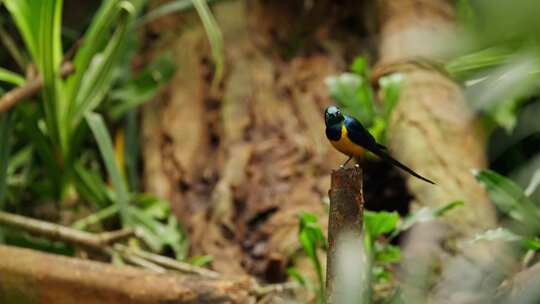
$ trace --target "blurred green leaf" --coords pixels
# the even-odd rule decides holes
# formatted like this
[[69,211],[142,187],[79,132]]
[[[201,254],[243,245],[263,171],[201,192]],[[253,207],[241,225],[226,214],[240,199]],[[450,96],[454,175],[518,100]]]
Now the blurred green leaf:
[[[48,180],[43,182],[51,182],[51,184],[54,199],[60,195],[61,187],[61,169],[59,168],[57,159],[53,150],[51,140],[39,126],[42,121],[39,114],[25,109],[25,111],[18,111],[22,134],[27,138],[29,138],[36,154],[47,169]],[[24,103],[18,107],[25,106]]]
[[512,54],[512,50],[510,49],[498,46],[494,46],[460,56],[450,61],[445,67],[448,73],[454,77],[462,80],[472,76],[484,70],[506,63]]
[[39,15],[40,11],[39,7],[42,1],[16,0],[3,0],[3,2],[13,19],[22,38],[29,52],[33,58],[37,58],[37,39]]
[[[175,1],[167,2],[153,9],[137,21],[136,26],[138,27],[169,14],[182,12],[187,10],[193,8],[193,0],[177,0]],[[209,4],[217,0],[207,0],[206,2]]]
[[325,82],[329,90],[331,96],[343,110],[347,112],[354,117],[367,126],[371,126],[373,120],[375,116],[375,109],[373,97],[371,89],[368,85],[367,81],[357,74],[351,73],[343,73],[337,76],[331,76],[326,78]]
[[82,79],[82,83],[75,99],[75,106],[73,110],[72,127],[76,127],[85,114],[95,109],[102,101],[105,95],[112,86],[113,69],[120,53],[122,43],[124,40],[129,21],[133,16],[133,8],[129,9],[129,5],[124,7],[121,20],[113,36],[109,41],[103,53],[94,56],[90,66]]
[[369,65],[365,57],[363,56],[357,56],[351,65],[351,71],[358,75],[364,77],[362,78],[367,79],[369,71]]
[[476,178],[485,188],[493,202],[497,207],[500,210],[529,229],[533,233],[540,232],[540,211],[531,200],[527,197],[519,186],[509,179],[491,170],[480,170],[473,172]]
[[521,241],[522,237],[505,228],[500,227],[495,229],[491,229],[478,234],[470,242],[487,241],[492,241],[497,240],[511,242],[517,241]]
[[323,276],[323,271],[321,263],[317,254],[317,250],[319,247],[327,249],[326,240],[318,223],[318,219],[314,214],[307,212],[301,212],[300,217],[299,233],[298,237],[304,251],[307,255],[314,266],[318,277],[319,288],[318,289],[318,299],[321,300],[324,296],[324,288],[325,288]]
[[399,95],[402,83],[404,79],[403,75],[398,73],[394,73],[380,78],[379,83],[382,91],[383,105],[383,111],[382,116],[386,124],[388,124],[389,119],[393,110],[399,99]]
[[0,67],[0,81],[12,84],[16,86],[20,86],[20,85],[24,84],[25,80],[24,77],[16,73]]
[[75,175],[74,176],[74,186],[76,187],[77,191],[82,197],[86,201],[94,203],[99,208],[105,207],[110,203],[109,198],[107,194],[108,189],[106,184],[102,180],[100,175],[87,169],[79,162],[76,162],[74,166]]
[[400,231],[404,231],[408,229],[417,223],[429,221],[439,217],[443,215],[447,212],[455,208],[464,205],[463,201],[453,201],[443,206],[436,208],[423,207],[412,213],[407,216],[399,226],[397,230]]
[[169,246],[174,252],[177,259],[184,259],[188,250],[187,245],[187,241],[184,237],[180,227],[173,214],[169,214],[165,223],[154,217],[154,214],[148,213],[146,209],[130,208],[129,211],[133,218],[134,224],[142,233],[141,236],[144,241],[150,248],[153,252],[160,252],[164,250],[165,246]]
[[163,220],[167,218],[171,211],[170,203],[166,201],[162,200],[151,194],[137,194],[133,196],[133,200],[138,208],[142,209],[148,215],[156,219]]
[[527,250],[532,250],[536,251],[540,250],[540,239],[537,237],[533,237],[535,238],[526,238],[523,240],[525,248],[529,249]]
[[292,278],[298,282],[301,286],[307,286],[306,281],[306,280],[303,275],[299,272],[297,268],[293,267],[288,267],[286,270],[288,276]]
[[123,225],[131,225],[130,215],[128,213],[129,194],[126,182],[122,176],[116,162],[114,151],[111,139],[101,115],[90,112],[85,115],[88,124],[92,132],[97,143],[115,192],[116,204],[118,205]]
[[8,160],[10,152],[10,148],[11,126],[11,117],[9,117],[13,115],[3,113],[5,114],[0,114],[0,210],[4,209],[4,201],[6,196],[7,186],[7,176]]
[[190,264],[201,267],[209,264],[213,261],[213,257],[210,255],[203,255],[201,256],[192,256],[186,261]]
[[[66,133],[69,129],[63,122],[63,116],[65,104],[62,92],[62,84],[60,78],[60,66],[62,58],[61,32],[62,0],[45,0],[39,1],[40,5],[34,8],[39,10],[38,24],[37,27],[36,52],[34,60],[42,76],[43,80],[42,95],[48,134],[54,141],[58,145],[64,156],[67,155],[68,144],[68,139]],[[34,4],[39,2],[29,2]]]
[[366,232],[367,232],[372,240],[376,240],[380,236],[384,234],[390,233],[396,229],[399,218],[399,214],[396,212],[385,212],[387,211],[376,212],[365,210],[363,218]]
[[[84,36],[84,42],[80,47],[75,55],[73,62],[76,68],[75,73],[67,80],[66,89],[67,100],[68,99],[72,105],[80,88],[82,79],[95,55],[105,47],[110,38],[109,32],[114,26],[117,21],[120,11],[119,4],[121,0],[109,0],[107,1],[103,1],[99,9],[94,16]],[[68,112],[72,112],[71,108]]]
[[127,83],[120,88],[112,91],[109,97],[114,101],[109,112],[113,119],[117,119],[123,115],[129,110],[136,107],[153,98],[159,88],[171,78],[175,70],[174,62],[168,57],[161,57],[151,64],[133,80]]
[[494,120],[497,124],[505,129],[509,133],[511,133],[515,126],[517,121],[517,117],[520,107],[524,100],[522,99],[515,98],[509,100],[500,102],[491,112]]
[[375,255],[375,261],[381,263],[389,263],[398,262],[400,259],[400,248],[397,246],[386,244],[379,249],[378,250],[376,246]]
[[538,168],[533,175],[529,184],[526,189],[524,193],[527,196],[531,196],[535,191],[540,184],[540,168]]

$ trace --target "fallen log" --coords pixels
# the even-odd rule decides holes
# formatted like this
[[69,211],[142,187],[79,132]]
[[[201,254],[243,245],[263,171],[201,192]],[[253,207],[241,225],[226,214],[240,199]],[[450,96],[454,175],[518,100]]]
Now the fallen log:
[[165,274],[159,274],[128,266],[120,267],[102,263],[42,253],[30,250],[0,245],[0,303],[76,303],[80,304],[109,303],[246,303],[254,300],[254,296],[250,294],[250,290],[255,290],[254,282],[247,278],[234,278],[230,280],[220,279],[209,279],[198,276]]

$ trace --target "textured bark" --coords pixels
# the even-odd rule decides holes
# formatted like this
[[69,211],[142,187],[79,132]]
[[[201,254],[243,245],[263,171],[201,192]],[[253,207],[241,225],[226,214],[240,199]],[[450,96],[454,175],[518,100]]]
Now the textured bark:
[[[328,99],[324,79],[345,67],[339,50],[327,55],[324,51],[310,52],[299,51],[286,61],[280,54],[285,44],[298,38],[309,47],[328,37],[330,18],[315,27],[310,22],[328,13],[322,0],[307,16],[296,12],[303,9],[302,1],[281,2],[267,1],[224,1],[211,6],[224,37],[226,66],[224,79],[218,92],[209,92],[212,69],[206,37],[196,15],[188,12],[149,26],[149,31],[161,35],[149,51],[151,57],[165,49],[172,51],[179,68],[171,83],[161,96],[146,107],[143,116],[143,130],[145,182],[146,189],[172,201],[174,210],[189,233],[193,254],[208,254],[213,256],[212,267],[219,272],[229,274],[250,273],[269,281],[280,281],[286,278],[285,270],[300,249],[297,237],[299,212],[309,211],[318,215],[326,231],[324,206],[321,202],[328,188],[331,169],[344,159],[326,143],[322,113]],[[312,267],[300,257],[293,261],[305,273],[313,272]],[[169,33],[161,33],[166,25]]]
[[[433,303],[480,303],[489,302],[490,297],[508,266],[504,247],[486,243],[462,247],[462,242],[482,230],[493,227],[496,221],[494,209],[482,187],[474,179],[471,170],[486,167],[485,141],[475,121],[475,115],[467,105],[460,87],[429,63],[433,61],[444,60],[442,49],[448,50],[451,39],[456,32],[452,2],[443,0],[379,0],[381,36],[379,53],[380,58],[375,71],[376,77],[388,73],[398,72],[406,75],[389,127],[389,148],[396,157],[421,174],[434,180],[438,186],[433,186],[408,176],[409,188],[415,198],[413,208],[424,207],[436,207],[455,200],[462,200],[464,205],[452,211],[436,222],[421,224],[412,230],[404,247],[402,280],[405,284],[404,294],[411,303],[423,303],[430,298]],[[432,291],[434,281],[439,281]],[[437,273],[442,277],[434,279]]]
[[69,303],[89,304],[94,303],[142,303],[251,303],[255,300],[249,293],[254,287],[250,279],[240,279],[227,281],[206,279],[194,276],[162,275],[131,267],[117,267],[106,264],[41,253],[30,250],[4,246],[0,246],[0,303],[54,303],[58,304]]
[[406,77],[389,128],[389,146],[394,155],[416,171],[436,181],[438,186],[432,186],[409,176],[409,186],[415,197],[416,206],[439,206],[455,200],[463,200],[465,205],[449,213],[445,218],[450,223],[454,232],[461,236],[469,236],[476,231],[494,226],[495,221],[494,210],[481,186],[474,179],[471,170],[486,167],[485,140],[478,130],[474,114],[466,104],[460,87],[438,71],[415,63],[414,60],[438,60],[442,54],[435,48],[445,46],[439,42],[444,40],[448,42],[454,30],[454,14],[451,2],[442,0],[412,0],[386,1],[379,1],[381,24],[380,59],[377,70],[403,73]]
[[[349,303],[349,301],[343,301],[342,296],[346,287],[340,279],[342,273],[337,265],[345,263],[352,271],[360,273],[364,272],[368,265],[362,265],[362,261],[359,257],[363,255],[363,250],[362,246],[356,246],[350,249],[349,255],[353,254],[355,259],[351,261],[339,261],[340,258],[346,257],[342,251],[345,249],[344,242],[351,243],[358,243],[362,244],[362,230],[364,203],[362,190],[363,186],[362,171],[357,165],[353,168],[347,169],[340,169],[332,173],[331,182],[331,187],[329,191],[330,202],[330,206],[328,228],[328,250],[326,276],[326,301],[328,304],[335,303]],[[358,285],[355,290],[362,289]]]

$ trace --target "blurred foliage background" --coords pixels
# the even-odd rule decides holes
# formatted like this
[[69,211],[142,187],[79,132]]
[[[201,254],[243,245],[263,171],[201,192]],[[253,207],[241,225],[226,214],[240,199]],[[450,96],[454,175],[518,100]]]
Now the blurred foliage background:
[[[0,95],[26,85],[41,74],[43,85],[40,92],[0,114],[0,209],[43,219],[94,232],[124,227],[137,227],[143,241],[135,245],[197,264],[211,264],[211,257],[189,257],[189,238],[171,211],[170,203],[144,191],[140,184],[141,172],[139,112],[142,104],[152,99],[178,69],[168,54],[142,65],[139,56],[141,44],[138,32],[146,23],[171,13],[193,9],[200,16],[212,49],[213,68],[212,89],[216,89],[224,75],[223,40],[219,28],[205,0],[171,1],[149,10],[144,0],[78,1],[44,0],[2,0],[0,13]],[[477,181],[485,186],[499,212],[500,227],[476,236],[473,240],[502,240],[519,244],[520,257],[526,265],[536,258],[536,253],[540,248],[540,57],[540,4],[535,0],[512,1],[498,0],[455,0],[460,35],[443,47],[449,60],[439,67],[463,87],[469,105],[481,119],[488,141],[489,170],[474,171]],[[370,58],[362,55],[353,59],[346,72],[326,78],[326,83],[330,98],[367,126],[380,142],[385,143],[388,120],[398,99],[403,75],[393,74],[379,79],[382,96],[376,96],[370,80]],[[449,201],[441,210],[422,209],[403,217],[394,212],[365,212],[366,243],[371,261],[372,280],[377,299],[396,299],[395,266],[400,262],[400,251],[396,237],[416,222],[431,220],[463,204]],[[293,266],[288,269],[289,276],[313,290],[321,300],[324,292],[322,268],[317,251],[327,249],[323,234],[313,213],[298,214],[299,222],[298,241],[317,273],[317,283],[309,282]],[[74,254],[73,247],[32,237],[18,231],[0,228],[1,242],[70,255]],[[64,74],[62,69],[71,63],[76,66],[75,70]]]

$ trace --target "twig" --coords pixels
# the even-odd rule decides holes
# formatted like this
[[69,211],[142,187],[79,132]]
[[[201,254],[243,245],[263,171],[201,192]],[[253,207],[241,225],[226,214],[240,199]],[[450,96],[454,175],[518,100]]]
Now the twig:
[[276,292],[277,293],[281,293],[285,291],[292,290],[296,289],[300,287],[300,284],[296,282],[284,282],[286,283],[272,284],[271,284],[263,286],[256,286],[254,289],[255,294],[259,297],[272,293]]
[[95,223],[100,222],[105,219],[110,217],[118,212],[118,205],[111,205],[109,206],[104,208],[88,216],[78,220],[77,221],[73,223],[72,227],[81,230],[85,229],[86,227]]
[[136,236],[136,230],[131,228],[127,228],[115,231],[96,234],[89,233],[60,225],[17,215],[0,211],[0,225],[3,225],[23,230],[33,234],[81,246],[90,249],[103,252],[111,256],[117,253],[124,259],[132,264],[144,267],[155,272],[163,273],[168,269],[174,270],[186,273],[190,273],[209,278],[215,278],[219,277],[219,273],[200,267],[195,266],[166,257],[141,250],[114,243],[129,237]]
[[139,249],[129,248],[126,246],[119,244],[115,244],[114,249],[122,253],[127,253],[133,256],[136,256],[147,260],[158,265],[160,265],[169,269],[190,273],[198,274],[199,275],[210,278],[215,278],[219,277],[219,273],[200,267],[195,266],[187,263],[182,262],[163,256],[140,250]]
[[[351,278],[346,277],[348,273],[359,274],[364,273],[367,265],[362,257],[365,256],[362,244],[362,222],[364,202],[362,188],[362,171],[359,166],[347,169],[342,168],[333,172],[331,178],[331,188],[329,192],[330,203],[328,233],[328,245],[326,281],[326,303],[351,303],[345,299],[352,298],[346,294],[351,292],[365,298],[365,293],[361,285],[351,286],[362,282],[351,282]],[[358,277],[356,281],[366,278]]]
[[135,256],[125,252],[120,252],[121,257],[128,262],[134,265],[150,270],[154,272],[163,274],[167,272],[168,271],[164,268],[154,263],[144,259],[137,256]]
[[128,228],[111,232],[106,232],[98,234],[94,234],[77,230],[60,225],[30,218],[4,212],[0,211],[0,224],[14,228],[21,229],[33,234],[46,237],[51,239],[82,246],[90,249],[103,250],[104,247],[120,240],[134,235],[134,229]]
[[[8,92],[0,98],[0,113],[6,112],[12,108],[16,104],[21,101],[29,98],[33,96],[39,92],[43,86],[43,80],[41,76],[36,78],[29,81],[25,84],[19,87],[13,89]],[[73,73],[74,73],[75,69],[74,65],[68,62],[67,62],[62,65],[60,72],[61,77],[64,78]]]

